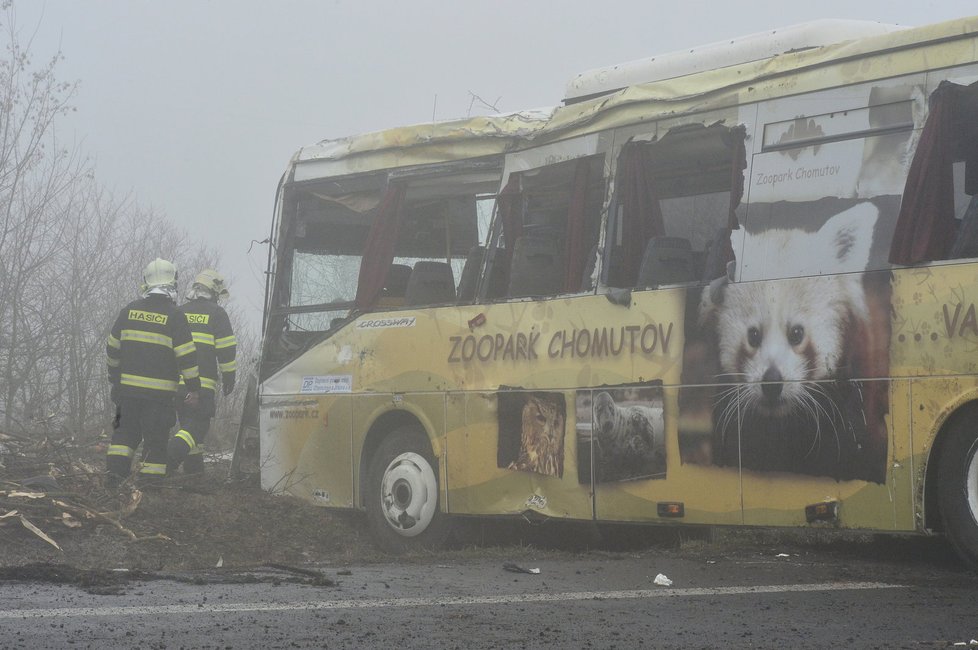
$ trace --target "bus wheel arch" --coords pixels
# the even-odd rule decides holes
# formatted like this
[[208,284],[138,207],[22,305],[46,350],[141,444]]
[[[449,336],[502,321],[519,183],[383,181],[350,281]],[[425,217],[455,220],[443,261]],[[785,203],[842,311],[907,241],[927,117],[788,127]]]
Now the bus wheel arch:
[[957,552],[970,566],[978,568],[978,423],[978,401],[971,401],[960,406],[945,421],[935,439],[928,462],[925,478],[924,502],[925,524],[928,528],[942,531]]
[[380,417],[368,434],[361,457],[361,484],[362,504],[366,511],[368,524],[374,539],[380,548],[392,554],[399,554],[415,548],[435,548],[442,545],[448,536],[449,524],[440,504],[440,480],[438,464],[426,430],[417,419],[408,413],[398,412]]

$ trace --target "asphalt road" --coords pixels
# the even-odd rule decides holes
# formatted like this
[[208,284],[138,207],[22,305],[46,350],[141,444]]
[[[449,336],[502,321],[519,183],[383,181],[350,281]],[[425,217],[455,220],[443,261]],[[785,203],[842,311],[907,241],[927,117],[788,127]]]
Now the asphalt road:
[[[508,572],[497,559],[321,568],[337,584],[320,587],[287,583],[282,572],[199,574],[181,579],[130,582],[116,595],[94,595],[74,586],[11,582],[0,584],[0,648],[456,648],[831,648],[955,648],[978,638],[978,578],[959,566],[909,558],[891,561],[859,557],[764,552],[736,557],[686,557],[678,553],[594,554],[521,563],[525,568],[540,568],[537,575]],[[673,581],[670,587],[654,583],[658,573]]]

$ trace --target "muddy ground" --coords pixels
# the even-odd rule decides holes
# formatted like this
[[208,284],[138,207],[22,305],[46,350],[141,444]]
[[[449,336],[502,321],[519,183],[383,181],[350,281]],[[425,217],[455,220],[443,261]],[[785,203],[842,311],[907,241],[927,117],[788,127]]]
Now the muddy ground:
[[[46,473],[32,476],[41,465],[0,468],[0,518],[0,551],[0,579],[71,583],[99,591],[133,578],[184,576],[188,581],[264,567],[276,568],[291,581],[313,583],[327,581],[322,569],[391,561],[371,543],[363,517],[356,513],[329,511],[288,497],[272,496],[261,490],[256,476],[230,481],[225,463],[210,463],[203,478],[178,476],[154,488],[139,490],[128,484],[118,489],[105,488],[99,466],[99,448],[79,454],[77,450],[62,453],[58,463],[45,459]],[[920,562],[965,571],[943,540],[932,538],[899,538],[835,531],[782,531],[702,528],[659,529],[646,527],[497,520],[459,522],[459,535],[447,550],[413,554],[398,561],[419,563],[471,558],[518,562],[543,555],[562,558],[647,554],[660,556],[746,558],[784,553],[806,557],[830,556],[855,561],[888,558],[899,564]]]

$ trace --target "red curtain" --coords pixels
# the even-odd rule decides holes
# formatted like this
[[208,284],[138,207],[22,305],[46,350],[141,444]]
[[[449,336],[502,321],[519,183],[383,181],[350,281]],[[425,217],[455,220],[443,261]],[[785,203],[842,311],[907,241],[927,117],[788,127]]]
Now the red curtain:
[[647,242],[650,238],[664,236],[665,232],[664,224],[658,197],[652,179],[651,166],[647,151],[647,146],[643,143],[626,144],[622,155],[624,170],[622,185],[623,222],[622,227],[624,281],[634,285],[638,275]]
[[585,250],[586,242],[586,235],[585,231],[586,217],[585,211],[590,167],[590,159],[584,158],[576,163],[568,213],[565,252],[565,275],[564,288],[565,292],[575,292],[580,290],[582,282],[582,277],[589,251]]
[[394,248],[398,237],[401,217],[401,209],[406,191],[404,184],[392,184],[388,188],[381,202],[375,210],[373,223],[368,235],[361,260],[355,304],[357,311],[365,312],[372,308],[384,287],[387,275],[394,258]]
[[894,264],[909,265],[930,260],[943,259],[952,246],[956,227],[953,202],[952,150],[955,140],[953,121],[954,84],[943,82],[930,97],[929,115],[922,131],[906,182],[901,207],[890,250],[889,261]]

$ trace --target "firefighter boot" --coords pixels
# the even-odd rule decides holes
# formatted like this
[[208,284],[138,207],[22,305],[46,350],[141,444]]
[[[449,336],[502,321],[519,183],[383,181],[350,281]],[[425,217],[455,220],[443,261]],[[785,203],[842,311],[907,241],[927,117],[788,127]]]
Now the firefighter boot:
[[111,444],[107,452],[106,463],[107,474],[106,483],[107,487],[117,487],[130,475],[132,460],[135,450],[126,445],[116,444]]
[[183,464],[184,472],[188,474],[195,474],[199,475],[203,473],[204,469],[203,449],[201,445],[197,445],[194,450],[189,453]]
[[183,462],[186,470],[188,465],[185,462],[189,463],[189,455],[193,453],[197,446],[192,435],[184,429],[181,429],[169,439],[167,446],[167,474],[172,476]]

